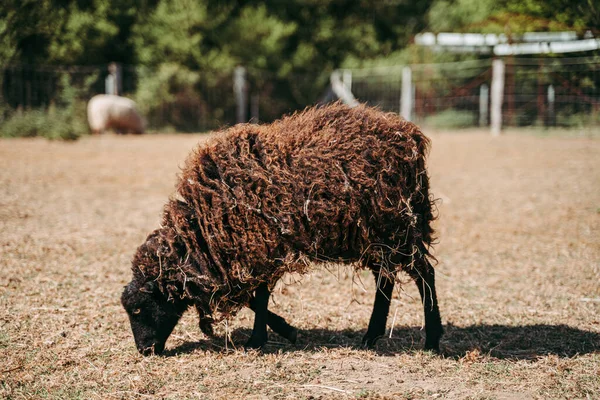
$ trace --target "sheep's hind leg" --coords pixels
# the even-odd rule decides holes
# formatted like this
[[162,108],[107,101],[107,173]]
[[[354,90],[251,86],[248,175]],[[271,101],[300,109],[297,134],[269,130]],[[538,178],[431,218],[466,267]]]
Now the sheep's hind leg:
[[408,272],[415,282],[419,290],[424,309],[425,325],[425,332],[426,336],[424,349],[439,352],[439,341],[444,331],[442,326],[436,294],[435,283],[435,274],[434,269],[426,259],[421,264]]
[[362,346],[366,348],[373,348],[378,339],[384,335],[387,321],[394,284],[394,273],[389,273],[381,272],[381,268],[373,271],[375,278],[377,287],[374,305],[367,332],[362,340]]
[[268,312],[268,304],[270,293],[267,284],[261,283],[255,292],[255,296],[253,301],[254,305],[255,319],[252,334],[245,346],[247,348],[261,349],[267,342],[268,338],[267,330]]
[[[294,327],[288,324],[284,318],[273,312],[267,310],[267,325],[276,333],[286,339],[295,345],[297,338],[297,329]],[[250,309],[256,312],[256,299],[254,298],[249,302]]]

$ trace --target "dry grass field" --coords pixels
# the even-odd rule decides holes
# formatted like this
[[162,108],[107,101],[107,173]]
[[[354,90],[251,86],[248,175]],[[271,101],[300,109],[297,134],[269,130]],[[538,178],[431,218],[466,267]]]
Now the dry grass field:
[[438,293],[446,334],[442,340],[442,356],[422,352],[422,312],[416,287],[409,281],[395,294],[388,323],[388,334],[372,352],[357,347],[368,323],[375,287],[368,272],[354,274],[343,267],[334,267],[303,277],[287,277],[274,294],[270,308],[301,329],[298,345],[290,345],[273,333],[264,352],[247,352],[224,343],[227,331],[239,347],[249,335],[253,314],[246,310],[217,329],[221,339],[209,340],[200,333],[194,313],[186,314],[167,343],[166,356],[143,357],[136,351],[126,314],[118,301],[123,287],[130,279],[130,258],[149,232],[158,225],[161,209],[173,189],[177,171],[191,148],[207,136],[197,135],[106,136],[86,137],[74,143],[30,139],[0,140],[0,398],[9,399],[212,399],[445,398],[449,399],[600,398],[600,139],[509,135],[498,138],[474,133],[432,134],[433,148],[429,162],[433,194],[441,199],[437,227],[440,240],[436,248]]

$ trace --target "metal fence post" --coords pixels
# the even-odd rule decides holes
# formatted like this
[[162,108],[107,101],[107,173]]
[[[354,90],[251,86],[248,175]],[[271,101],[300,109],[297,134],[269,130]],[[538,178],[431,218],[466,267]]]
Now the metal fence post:
[[234,71],[234,79],[233,86],[236,102],[236,119],[237,123],[243,123],[247,122],[247,97],[246,74],[246,69],[241,66],[237,66]]
[[409,121],[411,120],[411,116],[413,95],[412,81],[411,73],[411,69],[409,66],[405,66],[402,71],[401,103],[400,106],[400,113],[403,118]]
[[491,103],[491,133],[495,136],[500,135],[502,126],[502,108],[504,89],[504,62],[500,59],[494,59],[492,65]]

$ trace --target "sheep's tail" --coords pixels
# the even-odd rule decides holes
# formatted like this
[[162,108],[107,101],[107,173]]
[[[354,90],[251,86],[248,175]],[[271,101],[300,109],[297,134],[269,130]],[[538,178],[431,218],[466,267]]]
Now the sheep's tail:
[[426,159],[429,154],[431,143],[430,139],[424,135],[419,130],[419,134],[414,136],[417,146],[419,154],[419,159],[417,163],[417,189],[417,193],[414,205],[414,212],[418,216],[417,231],[421,234],[417,235],[417,244],[419,252],[424,260],[432,264],[437,264],[438,261],[431,251],[437,240],[436,232],[432,225],[434,221],[438,218],[438,210],[437,206],[438,200],[430,192],[429,176],[426,166]]
[[413,240],[413,262],[420,261],[428,262],[436,264],[438,260],[432,254],[432,247],[436,241],[435,231],[432,225],[437,218],[437,201],[430,192],[430,186],[429,177],[426,165],[426,160],[430,152],[431,144],[431,140],[421,132],[420,128],[413,123],[396,116],[399,120],[399,131],[404,133],[408,137],[412,147],[413,155],[409,169],[412,169],[413,178],[405,183],[409,184],[411,214],[415,217],[410,224],[410,228]]

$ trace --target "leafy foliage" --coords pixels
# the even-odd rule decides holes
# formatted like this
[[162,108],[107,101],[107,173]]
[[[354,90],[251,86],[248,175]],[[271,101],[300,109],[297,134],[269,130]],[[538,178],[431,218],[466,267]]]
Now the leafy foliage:
[[477,118],[476,113],[470,111],[449,109],[430,116],[425,119],[425,124],[436,128],[451,129],[455,128],[456,129],[470,127],[474,126]]
[[132,0],[4,0],[0,5],[0,53],[4,61],[49,64],[104,64],[112,61],[156,67],[162,63],[176,63],[193,70],[229,72],[238,64],[274,72],[283,77],[289,74],[332,70],[350,57],[366,59],[381,57],[405,48],[414,34],[426,29],[437,31],[506,31],[573,29],[579,31],[600,26],[600,7],[592,0],[427,0],[419,2],[392,0],[373,2],[365,0],[292,0],[284,2],[277,0],[147,0],[140,2]]
[[573,30],[583,33],[586,29],[597,29],[600,24],[600,6],[593,0],[479,0],[437,0],[429,11],[429,27],[435,31],[462,31],[492,33],[518,34],[529,31],[540,31]]
[[[0,64],[104,66],[112,61],[140,66],[145,70],[138,75],[136,98],[144,99],[143,109],[156,110],[158,100],[164,98],[174,111],[185,96],[200,110],[212,101],[205,96],[208,89],[231,92],[231,74],[238,64],[246,67],[261,109],[261,120],[268,120],[316,101],[325,90],[331,70],[343,66],[387,65],[402,62],[434,62],[409,45],[411,36],[423,30],[510,33],[516,34],[529,30],[575,30],[580,33],[600,26],[600,8],[595,0],[426,0],[415,2],[400,0],[368,1],[364,0],[95,0],[3,0],[0,4]],[[225,118],[231,105],[225,104],[216,110],[217,118]],[[184,129],[174,114],[171,122],[175,129]]]
[[[66,74],[61,77],[59,95],[55,102],[50,105],[47,110],[40,108],[25,110],[8,111],[4,113],[4,122],[0,119],[1,124],[0,137],[26,137],[41,136],[51,139],[59,139],[72,140],[76,139],[88,131],[86,120],[86,103],[82,98],[82,93],[86,92],[82,88],[73,86],[69,76]],[[83,84],[84,89],[98,78],[92,74]]]

